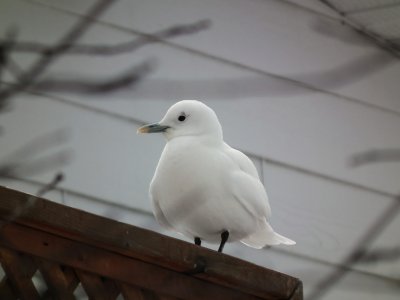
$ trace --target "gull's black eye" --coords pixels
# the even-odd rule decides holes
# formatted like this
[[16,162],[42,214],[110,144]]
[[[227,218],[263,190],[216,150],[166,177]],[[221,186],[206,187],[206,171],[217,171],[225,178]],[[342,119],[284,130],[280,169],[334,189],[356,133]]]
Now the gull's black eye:
[[186,117],[185,115],[180,115],[178,118],[179,121],[181,122],[185,121]]

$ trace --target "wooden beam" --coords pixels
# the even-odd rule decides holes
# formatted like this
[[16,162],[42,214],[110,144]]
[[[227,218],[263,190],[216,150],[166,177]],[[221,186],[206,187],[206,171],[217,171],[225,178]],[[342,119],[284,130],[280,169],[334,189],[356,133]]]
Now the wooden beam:
[[89,298],[89,299],[104,300],[114,300],[118,296],[119,292],[115,284],[112,280],[107,280],[106,278],[102,279],[101,276],[88,272],[76,269],[76,273],[81,282],[84,289]]
[[177,298],[199,300],[211,298],[217,299],[248,300],[255,300],[259,298],[241,292],[217,285],[151,264],[128,257],[106,250],[79,242],[64,238],[16,224],[10,224],[3,226],[0,230],[0,245],[17,251],[49,260],[88,272],[95,273],[99,275],[132,285],[136,285],[148,290],[154,291],[158,294],[163,294]]
[[[205,268],[199,273],[191,276],[245,293],[266,299],[288,299],[295,293],[300,281],[296,278],[271,270],[250,263],[203,247],[198,247],[189,243],[140,228],[122,223],[45,200],[40,198],[36,198],[33,206],[15,221],[19,224],[36,229],[112,251],[117,253],[181,273],[193,273],[200,261],[205,263]],[[11,214],[25,204],[30,195],[0,187],[0,219],[6,220]]]

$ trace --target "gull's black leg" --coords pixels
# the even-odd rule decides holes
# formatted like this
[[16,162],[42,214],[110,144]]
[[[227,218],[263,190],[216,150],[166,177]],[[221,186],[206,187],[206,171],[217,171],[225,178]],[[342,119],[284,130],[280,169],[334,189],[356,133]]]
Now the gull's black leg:
[[221,233],[221,242],[219,247],[218,252],[222,252],[223,249],[225,244],[229,237],[229,232],[227,231],[225,231]]
[[195,245],[196,245],[200,246],[201,244],[201,239],[199,237],[195,237],[194,240]]

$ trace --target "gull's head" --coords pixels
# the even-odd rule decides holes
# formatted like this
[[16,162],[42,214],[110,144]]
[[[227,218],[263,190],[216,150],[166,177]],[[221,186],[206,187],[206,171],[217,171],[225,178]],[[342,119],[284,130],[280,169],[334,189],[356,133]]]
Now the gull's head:
[[176,103],[170,107],[163,118],[160,122],[146,125],[139,128],[137,133],[152,133],[159,132],[163,133],[168,140],[176,137],[185,136],[196,136],[219,140],[222,140],[222,131],[221,126],[215,113],[212,109],[200,101],[194,100],[183,100]]

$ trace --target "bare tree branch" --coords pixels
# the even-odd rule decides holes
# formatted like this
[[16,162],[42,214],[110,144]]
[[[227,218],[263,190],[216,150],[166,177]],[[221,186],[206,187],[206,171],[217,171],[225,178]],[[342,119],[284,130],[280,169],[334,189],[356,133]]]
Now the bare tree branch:
[[56,188],[56,187],[60,182],[64,180],[64,174],[60,172],[56,174],[51,182],[44,186],[37,192],[36,197],[41,197],[48,192]]
[[382,248],[370,251],[365,250],[360,252],[360,257],[359,263],[368,264],[378,263],[383,262],[389,262],[394,261],[400,259],[400,246],[396,246],[398,247],[386,248]]
[[[193,34],[208,28],[211,23],[209,20],[201,20],[191,24],[186,24],[176,25],[151,34],[145,34],[130,41],[113,45],[99,44],[77,44],[61,45],[59,46],[67,49],[64,54],[73,55],[100,55],[104,56],[109,55],[117,55],[137,50],[137,49],[152,43],[157,43],[164,39],[168,39],[185,35]],[[42,43],[30,41],[20,41],[13,46],[13,51],[18,52],[38,53],[44,55],[52,54],[56,48]]]
[[[2,79],[3,73],[7,70],[9,70],[13,74],[16,69],[15,68],[15,64],[13,64],[10,56],[11,50],[15,45],[15,42],[17,33],[15,29],[16,28],[10,28],[6,33],[6,38],[4,41],[0,41],[0,79]],[[0,111],[4,110],[5,109],[7,105],[7,101],[0,98]]]
[[[95,55],[116,55],[128,52],[132,52],[148,44],[159,42],[164,39],[172,38],[178,36],[195,33],[208,28],[210,24],[210,20],[202,20],[191,24],[176,25],[152,34],[143,35],[131,41],[114,45],[77,45],[69,44],[50,46],[41,43],[33,42],[19,42],[14,44],[13,51],[35,52],[45,56],[54,55],[59,48],[65,49],[64,54]],[[53,79],[47,80],[43,80],[37,83],[32,83],[34,90],[45,91],[63,91],[83,93],[95,93],[110,92],[114,90],[134,85],[138,82],[151,71],[153,65],[149,60],[137,66],[133,67],[129,70],[118,75],[110,80],[76,80],[59,80]],[[11,42],[9,39],[4,42]]]
[[4,71],[7,67],[9,61],[9,57],[11,50],[15,45],[16,31],[15,29],[9,29],[6,33],[6,39],[0,41],[0,78],[1,78]]
[[88,80],[82,79],[60,80],[53,79],[43,80],[32,86],[32,90],[37,91],[63,91],[79,93],[90,93],[94,94],[103,93],[108,93],[123,88],[135,85],[145,77],[148,73],[152,71],[154,64],[150,59],[134,67],[127,71],[117,75],[111,79],[103,80]]
[[382,149],[378,150],[376,149],[372,149],[367,151],[354,154],[350,159],[350,166],[354,167],[358,167],[367,164],[371,163],[384,162],[399,162],[400,160],[400,149]]
[[3,101],[18,93],[31,85],[51,64],[71,47],[87,30],[95,19],[107,9],[116,0],[100,0],[94,4],[87,14],[87,17],[80,19],[59,41],[53,49],[54,50],[45,54],[47,55],[42,55],[28,70],[21,74],[19,82],[15,85],[11,86],[0,91],[0,100]]
[[14,60],[11,55],[17,42],[16,37],[17,39],[17,30],[13,27],[8,30],[6,34],[6,38],[4,41],[0,41],[0,79],[2,76],[1,71],[7,70],[15,79],[19,80],[22,72],[21,68],[18,65]]
[[[201,20],[191,24],[176,25],[151,34],[145,34],[131,41],[114,45],[88,45],[58,44],[55,46],[49,46],[41,43],[33,42],[22,42],[14,43],[13,51],[32,52],[40,53],[43,57],[53,57],[56,55],[74,54],[85,55],[116,55],[128,52],[132,52],[148,44],[159,42],[164,39],[168,39],[178,36],[196,33],[209,27],[211,22],[208,20]],[[57,80],[55,79],[45,80],[35,83],[37,78],[41,73],[30,76],[29,83],[21,85],[26,79],[26,75],[20,71],[17,65],[13,63],[16,76],[19,80],[19,83],[13,87],[11,87],[0,93],[0,99],[10,97],[14,93],[18,93],[20,89],[25,89],[33,85],[35,90],[42,91],[63,91],[83,93],[92,93],[111,92],[118,89],[134,85],[150,72],[153,66],[149,60],[137,66],[133,67],[128,71],[122,73],[110,80]],[[93,20],[93,16],[89,14],[89,17],[85,17]],[[9,39],[4,42],[9,42]]]

